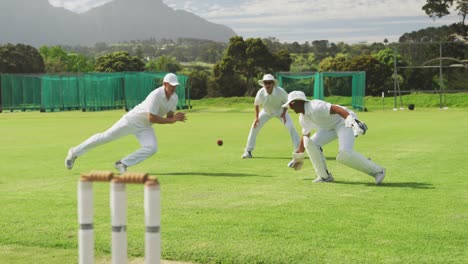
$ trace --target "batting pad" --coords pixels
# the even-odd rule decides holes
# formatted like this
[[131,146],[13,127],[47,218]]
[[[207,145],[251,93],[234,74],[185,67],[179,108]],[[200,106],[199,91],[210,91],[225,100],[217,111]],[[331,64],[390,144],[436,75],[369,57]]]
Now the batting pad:
[[340,151],[336,158],[337,161],[345,165],[365,173],[374,177],[375,175],[383,170],[383,168],[370,160],[359,153],[353,150],[343,150],[345,151]]
[[308,154],[310,160],[315,170],[317,175],[323,179],[325,179],[329,178],[329,173],[326,165],[325,158],[323,154],[322,149],[313,142],[310,138],[306,137],[304,137],[304,145]]

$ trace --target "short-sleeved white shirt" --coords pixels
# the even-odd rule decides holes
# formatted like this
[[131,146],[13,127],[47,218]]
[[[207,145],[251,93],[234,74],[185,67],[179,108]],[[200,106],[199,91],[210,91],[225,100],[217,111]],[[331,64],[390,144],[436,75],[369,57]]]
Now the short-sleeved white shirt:
[[178,97],[175,92],[168,100],[165,94],[164,85],[152,91],[145,100],[136,106],[124,116],[129,122],[136,126],[141,127],[148,127],[153,124],[148,120],[148,113],[150,113],[162,117],[164,117],[167,113],[176,111],[178,101]]
[[[310,133],[314,129],[331,129],[335,127],[339,124],[344,125],[344,119],[340,115],[336,114],[330,114],[331,104],[327,102],[320,100],[312,100],[308,102],[305,102],[304,107],[305,113],[303,114],[301,113],[299,117],[299,121],[302,128],[302,134],[305,135]],[[344,107],[340,106],[354,116],[356,114]]]
[[271,115],[278,115],[282,113],[283,109],[282,105],[287,102],[288,95],[286,91],[280,87],[276,86],[273,89],[271,94],[268,94],[267,90],[263,87],[257,92],[254,103],[255,106],[259,106],[262,105],[263,111]]

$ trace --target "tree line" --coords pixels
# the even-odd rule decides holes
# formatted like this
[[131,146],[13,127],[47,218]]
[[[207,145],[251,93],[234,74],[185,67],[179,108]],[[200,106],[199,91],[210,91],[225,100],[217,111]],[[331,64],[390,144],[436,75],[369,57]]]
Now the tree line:
[[[366,95],[380,95],[382,91],[392,89],[393,83],[392,76],[395,56],[399,66],[416,65],[423,60],[439,56],[439,45],[426,46],[417,51],[410,44],[417,42],[436,42],[451,40],[451,36],[467,30],[465,25],[457,24],[436,28],[429,28],[405,34],[400,37],[399,43],[389,43],[385,39],[382,43],[362,44],[331,43],[325,39],[302,43],[281,43],[275,38],[244,38],[239,36],[231,38],[229,43],[217,43],[212,41],[188,39],[170,40],[151,40],[126,42],[113,45],[98,43],[92,47],[43,46],[38,49],[24,44],[8,44],[0,46],[0,73],[70,73],[87,72],[154,71],[173,72],[188,75],[191,83],[191,99],[207,97],[253,96],[259,87],[255,81],[265,73],[272,73],[281,71],[302,72],[325,71],[366,71]],[[413,87],[424,83],[423,89],[434,89],[438,84],[433,71],[406,70],[399,73],[397,77],[402,86]],[[467,58],[467,45],[455,42],[444,45],[444,54],[453,58]],[[465,73],[461,70],[454,78],[458,78]],[[330,85],[340,86],[339,81]]]

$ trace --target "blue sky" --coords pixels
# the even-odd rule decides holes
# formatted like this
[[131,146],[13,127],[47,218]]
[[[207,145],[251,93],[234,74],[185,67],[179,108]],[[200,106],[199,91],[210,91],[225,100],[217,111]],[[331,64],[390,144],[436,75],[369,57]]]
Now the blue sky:
[[[428,17],[421,8],[427,0],[287,0],[162,0],[166,4],[175,9],[182,9],[195,14],[211,22],[228,26],[234,30],[237,34],[245,38],[258,37],[262,38],[273,37],[282,42],[297,42],[301,43],[325,39],[335,43],[341,41],[349,43],[368,42],[381,42],[386,38],[390,41],[397,41],[402,34],[428,27],[437,27],[461,21],[460,17],[450,16],[435,21]],[[77,13],[86,11],[93,7],[101,5],[112,0],[49,0],[50,3],[56,6],[61,6]]]

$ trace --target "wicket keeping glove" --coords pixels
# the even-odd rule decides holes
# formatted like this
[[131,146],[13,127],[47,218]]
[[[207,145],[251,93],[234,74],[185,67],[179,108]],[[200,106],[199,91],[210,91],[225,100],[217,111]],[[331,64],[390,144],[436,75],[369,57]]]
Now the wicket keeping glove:
[[356,119],[355,119],[350,113],[345,120],[345,126],[348,127],[352,128],[355,137],[356,137],[360,135],[365,135],[365,134],[368,129],[367,125],[364,123]]
[[293,152],[292,155],[293,160],[288,163],[288,167],[293,168],[296,170],[300,170],[302,167],[304,163],[304,153],[299,153]]

